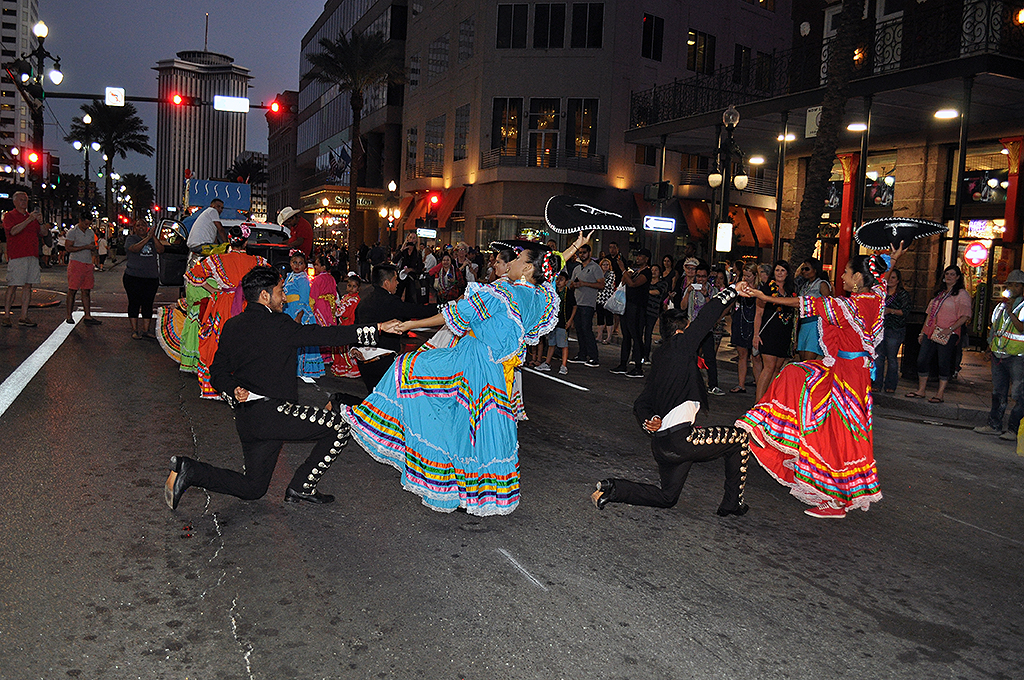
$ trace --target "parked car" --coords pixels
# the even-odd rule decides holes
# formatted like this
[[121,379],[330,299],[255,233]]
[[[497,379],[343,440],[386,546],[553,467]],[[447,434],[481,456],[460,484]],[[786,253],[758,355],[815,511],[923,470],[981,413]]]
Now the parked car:
[[[160,222],[158,237],[165,245],[164,253],[158,254],[158,262],[160,285],[183,287],[185,271],[189,256],[189,249],[187,245],[188,232],[183,224],[175,220],[165,219]],[[286,272],[288,268],[289,248],[283,244],[290,236],[290,231],[285,227],[276,224],[247,222],[240,220],[223,220],[222,225],[226,228],[237,225],[246,224],[250,229],[250,234],[246,249],[247,253],[264,257],[272,265]]]

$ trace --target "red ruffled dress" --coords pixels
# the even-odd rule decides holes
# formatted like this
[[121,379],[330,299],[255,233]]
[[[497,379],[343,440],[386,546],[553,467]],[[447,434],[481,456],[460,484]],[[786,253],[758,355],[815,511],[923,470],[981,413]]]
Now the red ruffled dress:
[[815,505],[831,500],[846,508],[867,510],[870,504],[881,499],[875,461],[873,455],[871,373],[876,348],[882,337],[886,289],[884,281],[869,291],[848,297],[800,298],[800,317],[817,316],[824,359],[787,365],[772,383],[761,401],[736,422],[736,426],[749,432],[751,449],[758,461],[777,481],[790,488],[791,493],[806,504]]

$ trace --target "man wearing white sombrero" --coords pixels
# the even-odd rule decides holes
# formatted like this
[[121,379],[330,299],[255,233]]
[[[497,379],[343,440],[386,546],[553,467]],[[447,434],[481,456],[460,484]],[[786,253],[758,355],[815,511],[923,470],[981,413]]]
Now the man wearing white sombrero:
[[288,228],[290,232],[290,238],[283,244],[292,249],[302,250],[308,260],[312,257],[313,241],[313,233],[311,225],[302,215],[301,211],[288,206],[281,209],[277,217],[277,223]]

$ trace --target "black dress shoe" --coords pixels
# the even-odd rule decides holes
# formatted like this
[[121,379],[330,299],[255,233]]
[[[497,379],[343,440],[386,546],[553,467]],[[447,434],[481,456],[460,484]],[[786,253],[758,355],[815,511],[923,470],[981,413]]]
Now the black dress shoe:
[[307,494],[296,491],[289,486],[286,490],[284,501],[291,503],[298,503],[302,501],[318,504],[325,504],[332,503],[335,499],[334,495],[320,493],[315,490]]
[[170,460],[170,473],[165,484],[165,501],[172,510],[176,509],[184,492],[190,485],[194,472],[193,461],[189,458],[182,456],[172,456]]
[[610,480],[602,480],[597,483],[597,490],[590,496],[593,503],[598,510],[602,510],[610,502],[612,494],[614,490],[614,483]]
[[717,515],[724,517],[729,515],[742,516],[749,510],[749,506],[745,504],[742,504],[733,509],[727,509],[720,507],[717,511]]

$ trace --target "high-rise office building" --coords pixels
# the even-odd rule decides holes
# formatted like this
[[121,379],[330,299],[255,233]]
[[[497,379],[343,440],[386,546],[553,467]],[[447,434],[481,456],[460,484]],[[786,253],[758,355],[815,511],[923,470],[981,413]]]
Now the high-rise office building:
[[[201,179],[220,178],[238,155],[245,151],[246,135],[246,113],[215,111],[212,106],[214,96],[247,97],[249,69],[235,64],[231,57],[207,51],[178,51],[176,58],[159,61],[155,69],[158,73],[158,95],[162,102],[158,105],[155,190],[157,203],[161,206],[181,206],[186,175]],[[181,106],[170,103],[174,93],[186,98]],[[190,97],[199,103],[189,104]]]
[[[9,63],[30,52],[37,44],[31,28],[38,22],[38,0],[1,0],[0,5],[1,18],[0,25],[0,60]],[[32,124],[31,113],[27,105],[8,76],[4,75],[0,80],[0,144],[6,147],[15,146],[24,147],[32,143]]]
[[297,105],[297,92],[289,90],[278,94],[274,99],[279,105],[279,111],[267,111],[266,116],[268,124],[267,185],[267,220],[274,221],[279,211],[286,206],[299,207],[299,179],[296,167],[297,123],[295,109]]

